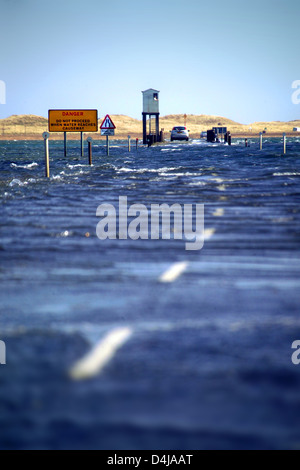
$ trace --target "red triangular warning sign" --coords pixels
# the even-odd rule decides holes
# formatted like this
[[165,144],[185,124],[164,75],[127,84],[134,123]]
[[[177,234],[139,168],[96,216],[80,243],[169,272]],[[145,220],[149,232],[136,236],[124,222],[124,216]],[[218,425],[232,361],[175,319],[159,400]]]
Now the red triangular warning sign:
[[103,121],[100,127],[100,129],[116,129],[116,127],[113,122],[109,115],[106,115],[106,116]]

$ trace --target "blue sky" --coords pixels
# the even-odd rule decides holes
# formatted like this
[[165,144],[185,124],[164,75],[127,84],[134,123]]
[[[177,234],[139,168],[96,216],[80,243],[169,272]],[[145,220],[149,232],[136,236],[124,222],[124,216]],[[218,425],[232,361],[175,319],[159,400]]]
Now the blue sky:
[[0,0],[1,21],[0,42],[1,46],[0,79],[6,83],[6,105],[0,104],[0,119],[15,114],[34,114],[46,116],[49,108],[97,108],[101,117],[107,114],[125,114],[141,120],[142,104],[142,90],[153,88],[160,90],[160,111],[162,115],[180,113],[221,115],[243,123],[266,120],[292,120],[300,118],[300,106],[292,103],[292,83],[300,78],[299,50],[300,46],[300,0],[253,0],[246,2],[239,0],[214,1],[190,0],[186,2],[175,0],[58,0]]

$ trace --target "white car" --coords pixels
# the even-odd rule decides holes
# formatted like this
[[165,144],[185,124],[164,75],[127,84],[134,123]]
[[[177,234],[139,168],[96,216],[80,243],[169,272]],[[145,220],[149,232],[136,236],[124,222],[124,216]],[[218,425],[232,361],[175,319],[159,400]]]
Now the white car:
[[189,141],[189,132],[186,127],[181,126],[177,126],[173,128],[171,132],[171,142],[175,140],[182,140]]

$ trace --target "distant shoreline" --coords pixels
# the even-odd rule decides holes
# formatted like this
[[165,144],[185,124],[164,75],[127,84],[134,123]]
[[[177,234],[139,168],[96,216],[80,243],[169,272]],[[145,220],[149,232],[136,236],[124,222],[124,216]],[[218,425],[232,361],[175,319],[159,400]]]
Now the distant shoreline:
[[[293,132],[293,128],[300,128],[300,120],[296,120],[288,122],[281,122],[277,121],[269,122],[257,122],[247,125],[236,122],[221,116],[172,114],[165,116],[160,116],[159,128],[163,130],[165,139],[169,139],[171,129],[176,126],[181,125],[186,126],[190,133],[191,138],[196,139],[200,139],[200,134],[214,127],[226,127],[230,131],[233,138],[258,138],[260,132],[266,131],[265,137],[281,137],[284,132],[290,137],[298,137],[300,134]],[[4,119],[0,119],[0,141],[6,141],[19,140],[23,141],[42,140],[42,136],[43,132],[48,131],[48,119],[40,116],[30,115],[14,115]],[[130,135],[133,140],[142,138],[142,121],[125,115],[110,115],[116,127],[115,136],[111,140],[126,139]],[[95,140],[103,140],[106,138],[100,136],[100,130],[96,133],[85,133],[85,138],[90,136]],[[50,133],[50,140],[57,140],[59,141],[63,139],[63,133]],[[80,133],[70,133],[68,135],[68,140],[80,140]],[[98,120],[99,128],[103,118],[98,116]]]
[[[11,134],[6,135],[0,135],[0,141],[43,141],[43,138],[41,134]],[[236,138],[259,139],[259,133],[235,133],[231,132],[232,138]],[[100,136],[100,134],[84,134],[85,141],[88,136],[92,137],[94,141],[105,141],[105,137]],[[80,141],[81,138],[79,133],[68,133],[68,141]],[[279,138],[283,136],[283,133],[272,133],[270,132],[263,135],[263,138]],[[64,141],[64,135],[50,135],[49,141]],[[128,135],[124,134],[120,134],[110,138],[111,141],[118,140],[127,140]],[[294,138],[300,137],[300,133],[293,132],[289,133],[286,133],[287,137]],[[132,140],[138,139],[142,140],[142,133],[131,136]],[[200,135],[190,134],[190,138],[198,140],[200,139]],[[169,133],[166,136],[167,140],[169,137]]]

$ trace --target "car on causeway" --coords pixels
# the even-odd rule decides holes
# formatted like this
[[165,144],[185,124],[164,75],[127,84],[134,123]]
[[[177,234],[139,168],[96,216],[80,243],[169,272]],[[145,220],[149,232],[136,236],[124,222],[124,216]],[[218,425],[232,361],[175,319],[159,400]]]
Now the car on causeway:
[[181,126],[177,126],[173,128],[171,132],[171,142],[175,140],[182,140],[189,141],[189,132],[186,127]]

